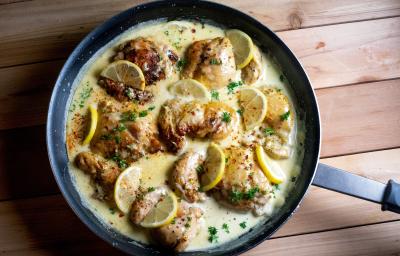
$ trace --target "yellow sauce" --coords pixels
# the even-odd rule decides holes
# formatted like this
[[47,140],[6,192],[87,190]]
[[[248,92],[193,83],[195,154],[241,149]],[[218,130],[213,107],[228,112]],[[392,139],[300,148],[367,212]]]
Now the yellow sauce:
[[[138,37],[151,37],[157,42],[161,42],[171,45],[181,58],[184,54],[184,50],[194,41],[224,36],[224,29],[212,25],[195,23],[187,21],[175,21],[171,22],[159,21],[154,21],[137,26],[125,32],[96,53],[81,71],[75,83],[77,89],[71,102],[71,107],[67,129],[67,134],[71,134],[78,125],[77,116],[86,114],[88,104],[96,103],[101,98],[108,98],[112,100],[97,83],[99,72],[110,63],[110,59],[115,55],[115,48],[120,44],[128,40]],[[204,202],[194,204],[204,209],[205,226],[200,233],[190,244],[187,250],[207,249],[233,239],[244,233],[273,214],[274,210],[284,204],[286,195],[292,186],[291,178],[300,174],[300,165],[304,152],[298,142],[303,140],[304,133],[299,121],[295,119],[295,124],[289,141],[292,146],[292,154],[289,159],[277,161],[285,173],[287,178],[275,192],[275,197],[268,202],[265,208],[266,214],[258,217],[254,216],[251,212],[245,213],[239,212],[223,207],[210,197]],[[69,147],[70,171],[81,197],[82,203],[96,214],[96,215],[104,224],[137,241],[149,243],[150,239],[146,232],[130,223],[127,216],[120,216],[117,210],[111,210],[109,205],[92,197],[94,190],[93,182],[88,175],[73,166],[73,160],[76,154],[89,149],[78,144],[73,147]],[[144,187],[157,186],[165,183],[169,171],[178,156],[168,153],[158,153],[141,159],[134,164],[142,168],[142,181]],[[267,85],[282,89],[284,93],[290,97],[285,84],[280,79],[281,72],[268,55],[262,53],[263,65],[263,72],[261,77],[253,86]],[[160,107],[166,100],[174,97],[168,90],[168,86],[179,79],[179,74],[175,73],[166,79],[157,83],[153,90],[155,97],[153,104],[156,108],[151,113],[156,116]],[[234,109],[238,109],[237,95],[227,93],[227,88],[218,89],[220,100],[231,105]],[[183,153],[189,148],[193,148],[204,155],[209,142],[194,140],[187,138],[188,143]],[[209,243],[207,226],[213,226],[218,229],[219,243]],[[220,143],[223,147],[229,144],[239,144],[233,139],[242,127],[242,123],[233,134]],[[81,102],[81,96],[88,83],[93,89],[91,95],[85,102]],[[225,232],[221,227],[223,223],[229,224],[229,233]],[[177,31],[177,26],[187,27],[182,34]],[[238,223],[245,222],[247,227],[243,229]],[[237,81],[241,80],[239,70],[237,76]],[[192,27],[196,32],[192,33]]]

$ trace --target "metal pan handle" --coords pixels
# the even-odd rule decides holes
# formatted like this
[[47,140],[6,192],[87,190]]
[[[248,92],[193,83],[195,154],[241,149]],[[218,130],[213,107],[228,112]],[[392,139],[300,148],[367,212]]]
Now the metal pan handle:
[[382,205],[382,210],[384,211],[388,210],[393,212],[400,213],[400,184],[392,180],[385,184],[360,176],[323,164],[319,163],[314,179],[312,184],[317,186],[366,200],[377,203]]

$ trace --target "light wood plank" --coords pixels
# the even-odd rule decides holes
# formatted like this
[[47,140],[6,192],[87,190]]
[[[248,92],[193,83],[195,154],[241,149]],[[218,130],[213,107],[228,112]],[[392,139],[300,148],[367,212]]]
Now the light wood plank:
[[400,73],[400,17],[394,18],[336,25],[282,32],[278,34],[288,45],[300,59],[308,74],[313,84],[314,88],[320,88],[348,84],[374,81],[399,77]]
[[400,80],[389,81],[363,84],[317,90],[317,97],[320,108],[322,124],[322,145],[321,154],[323,157],[382,149],[397,147],[400,145]]
[[[243,255],[252,256],[262,256],[266,255],[283,256],[292,256],[290,255],[303,256],[315,255],[324,256],[335,256],[339,255],[348,256],[368,255],[372,256],[381,255],[399,255],[400,251],[400,221],[395,222],[351,228],[326,232],[276,239],[269,240]],[[324,214],[330,214],[325,212]]]
[[[58,251],[60,244],[73,246],[65,246],[66,254],[75,254],[80,250],[94,254],[103,252],[112,253],[111,249],[89,232],[84,226],[74,215],[60,195],[0,202],[0,247],[4,253],[31,255],[49,254]],[[318,188],[312,188],[309,192],[300,208],[289,221],[274,237],[295,235],[313,232],[336,229],[357,225],[373,224],[379,222],[399,220],[400,216],[396,214],[387,212],[380,212],[378,205]],[[322,161],[338,167],[350,170],[355,173],[362,174],[375,179],[385,181],[392,176],[400,179],[399,167],[400,155],[400,149],[396,149],[327,159]],[[270,240],[250,253],[264,253],[267,248],[281,248],[274,243],[282,238]],[[330,232],[316,234],[327,239],[319,242],[327,241],[329,244],[333,238],[327,238],[323,235]],[[384,237],[379,233],[375,238],[380,240]],[[339,240],[341,247],[347,244],[343,241]],[[297,236],[293,239],[302,239],[303,236]]]
[[[380,206],[366,201],[324,189],[312,186],[299,209],[283,228],[278,231],[274,236],[276,237],[304,233],[305,229],[307,232],[318,231],[323,227],[327,230],[359,225],[371,224],[381,221],[395,220],[400,219],[400,215],[389,212],[381,212]],[[400,170],[399,166],[400,160],[400,149],[388,150],[330,158],[321,159],[321,162],[365,177],[385,183],[390,179],[394,179],[400,183]]]
[[[0,10],[0,67],[35,62],[57,58],[66,57],[79,40],[97,25],[115,14],[132,6],[147,1],[141,0],[132,1],[124,0],[108,1],[104,0],[96,1],[58,1],[35,1],[21,2],[5,5]],[[263,0],[248,1],[232,0],[217,1],[233,7],[249,14],[275,30],[282,30],[313,26],[396,16],[400,15],[400,2],[395,0],[387,0],[381,1],[377,0],[361,1],[353,0],[349,1],[343,0],[331,1],[327,0],[321,1],[316,0],[296,1],[287,0],[283,1]]]

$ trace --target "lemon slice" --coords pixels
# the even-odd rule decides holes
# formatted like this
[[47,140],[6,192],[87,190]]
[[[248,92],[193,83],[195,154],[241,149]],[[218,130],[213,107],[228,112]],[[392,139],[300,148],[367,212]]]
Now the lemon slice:
[[114,199],[118,208],[122,212],[126,214],[128,213],[132,204],[136,197],[136,195],[140,185],[141,169],[135,166],[131,166],[126,169],[119,175],[114,188]]
[[233,50],[236,64],[238,69],[242,69],[243,68],[249,64],[253,57],[253,43],[251,38],[245,33],[239,30],[235,29],[231,29],[226,32],[226,34],[233,46]]
[[202,191],[207,191],[215,187],[221,180],[224,174],[225,166],[225,156],[220,146],[214,143],[211,143],[207,151],[207,157],[204,164],[204,173],[201,175],[200,179],[202,187]]
[[183,79],[185,80],[180,80],[171,85],[170,90],[171,93],[178,96],[187,97],[192,97],[196,99],[204,100],[208,100],[210,99],[210,95],[206,86],[199,82],[195,80],[191,79]]
[[140,224],[142,226],[148,228],[154,228],[166,225],[170,223],[176,216],[178,207],[178,203],[175,194],[170,190],[167,195],[149,212]]
[[243,110],[243,119],[246,130],[250,130],[254,128],[262,123],[267,113],[267,100],[265,95],[259,90],[251,87],[247,87],[240,90],[239,100],[241,107]]
[[286,177],[281,168],[277,163],[266,155],[262,146],[258,145],[256,147],[256,154],[259,165],[270,182],[277,184],[279,184],[284,181]]
[[83,145],[88,145],[93,137],[97,126],[98,118],[98,113],[96,108],[92,105],[90,105],[89,108],[91,121],[90,124],[89,131],[86,137],[83,142]]
[[145,79],[142,70],[135,64],[129,61],[125,60],[119,60],[110,64],[101,72],[101,76],[108,78],[114,81],[121,82],[134,88],[141,90],[143,90],[145,86]]

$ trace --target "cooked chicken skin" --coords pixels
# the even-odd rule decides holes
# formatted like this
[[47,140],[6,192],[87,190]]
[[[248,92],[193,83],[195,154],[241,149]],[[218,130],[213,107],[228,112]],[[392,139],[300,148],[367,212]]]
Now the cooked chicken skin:
[[78,168],[92,176],[95,182],[97,182],[103,189],[107,196],[108,193],[112,192],[115,182],[119,175],[121,171],[115,163],[107,161],[100,156],[89,152],[80,152],[75,158],[75,164]]
[[237,123],[236,112],[230,107],[224,103],[218,102],[203,103],[196,101],[185,102],[178,99],[171,100],[168,100],[161,108],[158,121],[161,133],[164,137],[167,144],[171,151],[177,152],[185,146],[185,135],[197,138],[203,138],[207,137],[218,140],[226,138],[232,131]]
[[222,37],[216,37],[218,38],[197,41],[192,44],[188,49],[186,53],[186,58],[187,62],[181,74],[183,78],[193,78],[203,83],[211,89],[215,89],[223,87],[233,80],[236,72],[236,67],[234,58],[232,45],[228,38]]
[[266,96],[268,104],[266,117],[265,120],[268,126],[274,129],[275,134],[267,136],[265,146],[267,153],[272,157],[276,159],[285,159],[289,157],[290,153],[290,148],[286,145],[289,139],[290,134],[293,128],[294,119],[293,110],[292,112],[288,97],[279,90],[269,87],[265,87],[261,89]]
[[142,193],[141,195],[136,197],[137,198],[133,203],[131,209],[130,215],[130,219],[133,223],[137,225],[141,223],[143,220],[150,212],[156,205],[159,202],[165,197],[167,193],[167,189],[165,187],[161,186],[156,188],[152,191],[140,192]]
[[167,46],[160,43],[156,42],[149,38],[144,38],[140,37],[121,45],[120,50],[117,54],[116,59],[124,59],[132,62],[139,66],[143,72],[145,77],[146,85],[151,85],[158,81],[166,78],[170,73],[173,69],[174,65],[178,60],[178,55]]
[[152,234],[154,238],[164,246],[173,249],[177,252],[182,252],[197,235],[203,227],[203,218],[202,220],[203,213],[201,209],[197,207],[191,206],[187,203],[181,201],[178,211],[177,216],[173,222],[168,225],[153,230]]
[[241,76],[242,80],[245,84],[250,85],[256,82],[260,77],[262,73],[262,57],[257,46],[254,46],[253,51],[253,58],[248,65],[244,67],[241,71]]
[[174,191],[181,195],[186,200],[191,203],[204,200],[205,198],[204,193],[199,192],[200,184],[198,176],[197,169],[201,164],[204,160],[202,156],[198,153],[190,151],[182,155],[180,159],[176,163],[171,173],[170,178],[170,185],[172,185]]
[[230,148],[226,149],[226,155],[228,158],[224,175],[220,183],[213,189],[214,195],[217,199],[219,201],[230,207],[240,210],[247,211],[252,210],[257,215],[262,215],[262,206],[266,204],[269,199],[268,191],[270,191],[270,183],[255,161],[255,157],[251,148],[235,147]]
[[112,158],[120,162],[120,166],[123,160],[128,164],[137,160],[148,153],[154,153],[162,149],[162,145],[158,139],[157,127],[152,122],[152,116],[150,113],[145,117],[136,118],[136,121],[121,121],[121,117],[123,114],[119,112],[109,112],[99,107],[99,119],[95,134],[90,144],[90,147],[93,152],[101,155],[106,158]]
[[150,92],[145,90],[141,90],[128,86],[121,82],[114,81],[110,79],[106,78],[100,78],[99,83],[104,88],[108,94],[112,96],[116,99],[121,102],[128,101],[136,101],[140,104],[144,104],[152,100],[154,95]]

